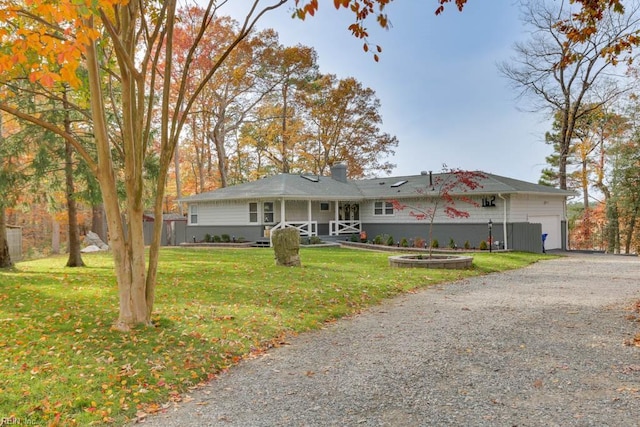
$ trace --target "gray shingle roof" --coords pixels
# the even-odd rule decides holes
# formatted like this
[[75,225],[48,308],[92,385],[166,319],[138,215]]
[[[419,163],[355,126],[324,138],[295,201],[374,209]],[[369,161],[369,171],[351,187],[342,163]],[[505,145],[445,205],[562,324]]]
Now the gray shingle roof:
[[[418,194],[437,194],[438,180],[447,179],[447,174],[433,174],[432,181],[435,186],[432,192],[428,175],[418,175],[369,179],[355,182],[365,198],[370,199],[414,197]],[[504,194],[528,193],[571,196],[573,192],[523,181],[486,173],[483,173],[484,177],[476,179],[481,186],[469,192],[478,195],[499,193]]]
[[[293,200],[342,200],[355,201],[369,199],[386,199],[414,197],[420,194],[437,194],[437,187],[432,193],[428,175],[416,175],[358,180],[351,180],[345,183],[324,176],[289,174],[281,174],[254,181],[182,198],[181,201],[189,203],[201,201],[240,200],[252,200],[282,198]],[[489,194],[543,194],[559,196],[572,196],[573,192],[486,173],[484,177],[478,180],[482,186],[471,192],[478,195]],[[433,174],[433,182],[446,178],[446,174]]]
[[343,183],[328,177],[310,175],[288,174],[279,174],[254,181],[182,198],[181,201],[188,202],[226,200],[243,200],[264,199],[283,198],[291,200],[360,200],[362,196],[357,187],[350,183]]

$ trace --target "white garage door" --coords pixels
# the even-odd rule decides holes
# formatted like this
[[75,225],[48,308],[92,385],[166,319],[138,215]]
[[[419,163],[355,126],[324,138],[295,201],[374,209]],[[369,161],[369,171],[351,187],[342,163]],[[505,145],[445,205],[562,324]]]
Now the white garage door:
[[547,237],[545,243],[545,249],[562,249],[561,221],[559,216],[529,216],[529,223],[540,223],[542,226],[542,234],[546,233]]

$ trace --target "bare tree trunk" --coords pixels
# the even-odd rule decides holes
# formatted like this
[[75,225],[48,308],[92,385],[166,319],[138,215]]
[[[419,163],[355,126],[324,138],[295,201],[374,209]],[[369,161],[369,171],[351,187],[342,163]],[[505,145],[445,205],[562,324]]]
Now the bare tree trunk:
[[[75,194],[73,172],[73,148],[69,141],[65,141],[65,171],[66,197],[68,217],[69,252],[69,256],[66,267],[81,267],[85,266],[81,254],[80,241],[77,217],[77,208],[75,198]],[[66,88],[63,93],[63,99],[65,116],[64,121],[65,132],[72,134]]]
[[224,114],[216,124],[211,136],[215,145],[218,162],[218,166],[220,181],[220,187],[224,188],[228,186],[228,170],[226,149],[224,144],[225,140],[224,124],[222,123],[224,120]]
[[[176,198],[179,199],[182,197],[181,181],[180,172],[180,161],[179,148],[177,144],[176,146],[174,156],[174,168],[175,172],[176,192]],[[180,215],[184,215],[183,207],[182,203],[178,202],[178,207]]]
[[13,266],[13,262],[11,260],[8,244],[6,229],[6,215],[4,207],[0,207],[0,268],[9,268]]
[[638,198],[636,198],[633,209],[633,213],[629,222],[626,229],[625,244],[625,254],[629,254],[631,250],[631,245],[633,240],[633,236],[637,219],[638,213],[640,209],[639,202]]
[[608,198],[606,202],[606,212],[607,224],[605,230],[607,249],[606,247],[606,252],[611,253],[619,253],[620,246],[619,215],[618,208],[614,199]]
[[[73,148],[69,142],[65,140],[65,167],[66,189],[67,213],[68,211],[69,256],[66,267],[81,267],[85,266],[81,254],[81,245],[78,226],[77,215],[77,208],[75,199],[75,195],[73,175]],[[69,124],[65,121],[65,127]]]
[[101,203],[92,205],[92,221],[91,230],[99,236],[103,242],[108,243],[108,235],[106,227],[104,205]]
[[281,155],[281,159],[282,163],[281,170],[282,173],[290,173],[290,167],[288,159],[288,142],[287,125],[288,103],[288,85],[289,84],[285,83],[282,90],[283,102],[282,128]]
[[[125,159],[126,190],[128,195],[127,211],[128,229],[126,235],[122,221],[108,135],[97,54],[96,42],[90,42],[87,46],[86,59],[91,97],[91,106],[98,159],[98,163],[95,173],[101,188],[110,237],[109,242],[113,254],[119,297],[119,316],[113,328],[122,331],[127,331],[136,324],[150,325],[151,308],[146,305],[146,283],[144,237],[142,230],[142,208],[136,200],[142,174],[138,174],[131,163],[140,158]],[[134,128],[131,117],[127,117],[124,127],[126,131],[125,143],[130,151],[142,156],[143,150],[134,146],[136,135],[131,132]],[[136,99],[131,91],[132,81],[122,81],[123,93],[123,105],[125,111],[132,111],[131,102]],[[136,166],[141,167],[142,161]],[[128,22],[122,25],[132,25]]]
[[583,221],[583,233],[584,241],[588,249],[593,248],[593,242],[591,241],[592,229],[589,201],[589,193],[588,174],[587,161],[586,159],[582,161],[581,179],[581,183],[583,194],[583,206],[584,210]]

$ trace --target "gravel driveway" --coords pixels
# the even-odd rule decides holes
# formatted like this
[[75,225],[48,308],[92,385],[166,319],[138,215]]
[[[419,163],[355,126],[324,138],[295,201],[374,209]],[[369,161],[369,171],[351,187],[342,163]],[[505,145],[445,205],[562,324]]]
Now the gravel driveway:
[[181,403],[145,420],[147,426],[552,426],[640,426],[640,348],[629,345],[640,328],[632,309],[640,294],[640,262],[639,258],[588,254],[541,262],[521,270],[469,279],[398,297],[351,319],[342,320],[321,330],[290,339],[290,345],[269,352],[265,356],[242,363]]

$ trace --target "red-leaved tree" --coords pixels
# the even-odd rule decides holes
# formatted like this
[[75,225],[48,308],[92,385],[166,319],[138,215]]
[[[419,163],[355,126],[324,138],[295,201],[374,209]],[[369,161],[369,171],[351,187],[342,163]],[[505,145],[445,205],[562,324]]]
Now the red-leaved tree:
[[436,176],[427,188],[417,189],[417,194],[426,198],[426,206],[414,206],[402,203],[398,200],[390,200],[395,210],[402,211],[410,208],[409,215],[419,221],[429,220],[429,257],[432,257],[433,223],[440,208],[448,218],[467,218],[471,215],[467,211],[460,209],[456,203],[460,203],[478,207],[478,203],[469,197],[466,193],[477,188],[482,188],[480,181],[487,177],[483,172],[452,169],[443,164],[442,173]]

